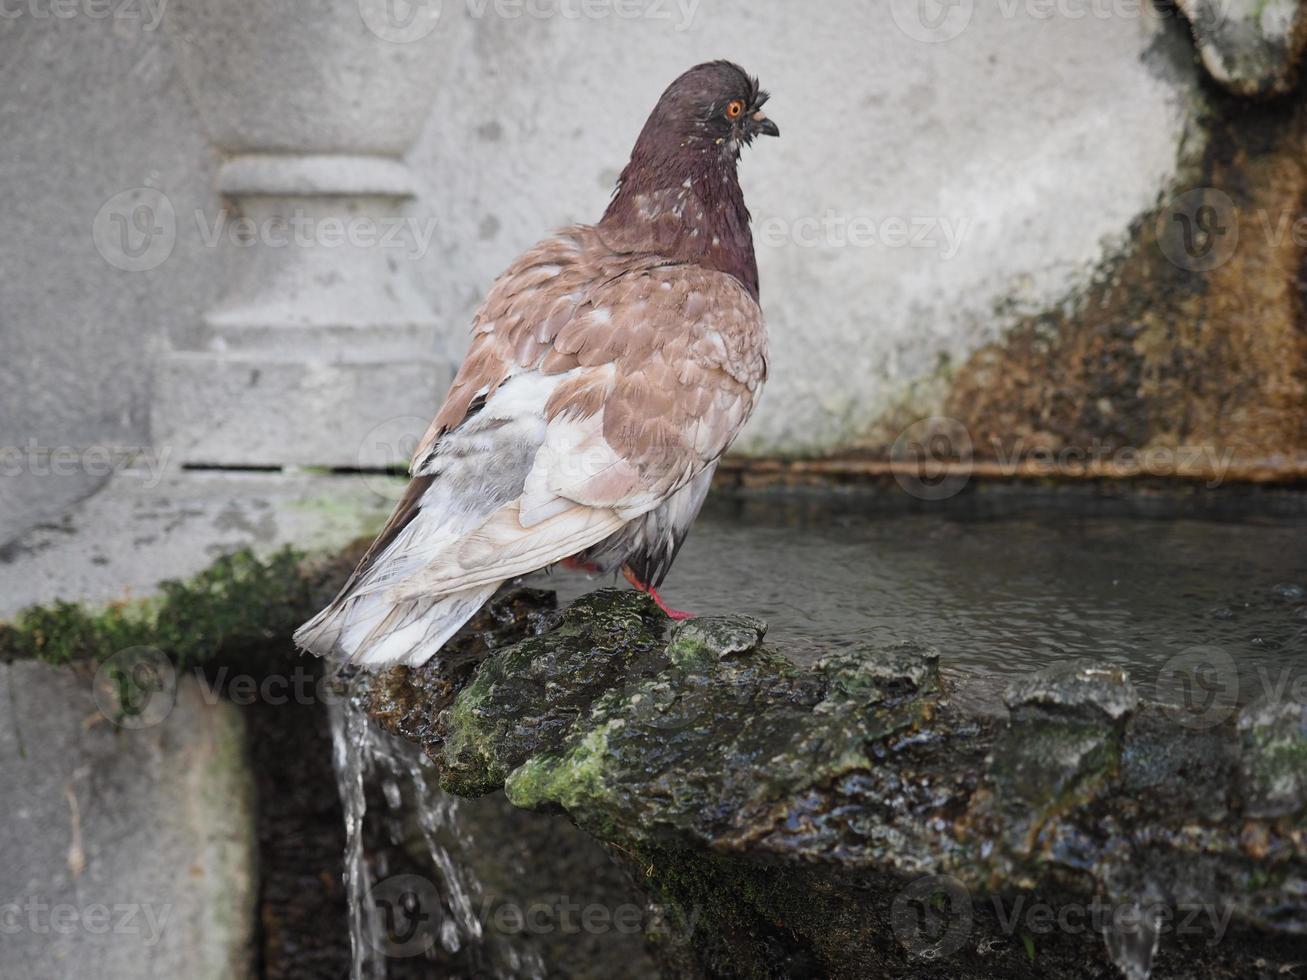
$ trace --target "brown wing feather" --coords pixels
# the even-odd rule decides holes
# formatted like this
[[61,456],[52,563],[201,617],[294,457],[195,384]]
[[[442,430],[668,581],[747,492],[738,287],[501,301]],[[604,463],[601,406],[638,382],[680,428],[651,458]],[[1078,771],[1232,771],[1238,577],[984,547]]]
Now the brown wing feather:
[[462,421],[475,398],[489,395],[511,374],[535,369],[548,359],[547,373],[561,373],[577,366],[577,349],[557,345],[557,337],[574,319],[596,287],[644,268],[668,262],[658,255],[614,253],[591,226],[577,225],[562,230],[524,253],[497,279],[473,319],[471,347],[445,399],[412,456],[415,473],[441,435]]

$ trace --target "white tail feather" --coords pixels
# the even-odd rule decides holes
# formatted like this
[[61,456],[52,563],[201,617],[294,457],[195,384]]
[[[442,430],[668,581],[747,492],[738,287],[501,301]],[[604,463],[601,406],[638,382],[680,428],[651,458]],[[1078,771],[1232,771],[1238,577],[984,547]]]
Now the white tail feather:
[[493,594],[499,583],[433,597],[423,597],[395,603],[380,595],[352,596],[324,610],[297,631],[294,638],[297,645],[315,654],[352,662],[370,668],[381,668],[398,665],[419,666],[428,661]]

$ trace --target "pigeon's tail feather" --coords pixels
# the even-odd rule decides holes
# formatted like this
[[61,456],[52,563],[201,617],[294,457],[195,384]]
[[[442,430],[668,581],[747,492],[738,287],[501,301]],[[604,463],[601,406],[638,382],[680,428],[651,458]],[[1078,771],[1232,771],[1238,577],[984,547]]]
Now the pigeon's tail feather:
[[294,633],[294,641],[298,646],[315,654],[370,668],[382,668],[399,665],[420,666],[430,659],[493,594],[498,583],[437,596],[421,596],[395,602],[380,594],[348,595],[328,607]]

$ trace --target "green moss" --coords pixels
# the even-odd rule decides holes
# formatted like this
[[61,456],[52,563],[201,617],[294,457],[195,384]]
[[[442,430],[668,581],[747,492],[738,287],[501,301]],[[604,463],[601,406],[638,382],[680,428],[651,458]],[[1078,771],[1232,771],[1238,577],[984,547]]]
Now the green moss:
[[1248,713],[1243,720],[1241,763],[1243,806],[1250,815],[1261,817],[1280,817],[1307,813],[1307,722],[1307,717],[1299,705],[1268,705]]
[[530,809],[552,801],[570,810],[576,808],[583,800],[599,798],[604,792],[604,771],[610,730],[623,724],[620,720],[614,720],[587,733],[576,746],[562,756],[537,756],[530,759],[511,774],[505,784],[506,795],[513,805]]
[[0,624],[0,660],[38,659],[51,664],[99,663],[119,651],[134,647],[156,647],[182,668],[203,662],[221,651],[286,638],[316,607],[314,589],[301,567],[301,554],[287,547],[263,561],[246,549],[220,558],[210,567],[187,581],[170,580],[161,584],[157,597],[137,602],[115,603],[98,609],[67,602],[25,609],[9,623]]

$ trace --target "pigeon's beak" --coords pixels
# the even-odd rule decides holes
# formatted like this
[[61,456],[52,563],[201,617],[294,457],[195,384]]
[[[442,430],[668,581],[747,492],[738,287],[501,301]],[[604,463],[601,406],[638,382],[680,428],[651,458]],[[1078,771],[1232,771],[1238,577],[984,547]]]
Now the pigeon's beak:
[[766,115],[760,108],[750,116],[752,123],[752,127],[755,133],[776,137],[780,136],[780,130],[776,123],[766,116]]

